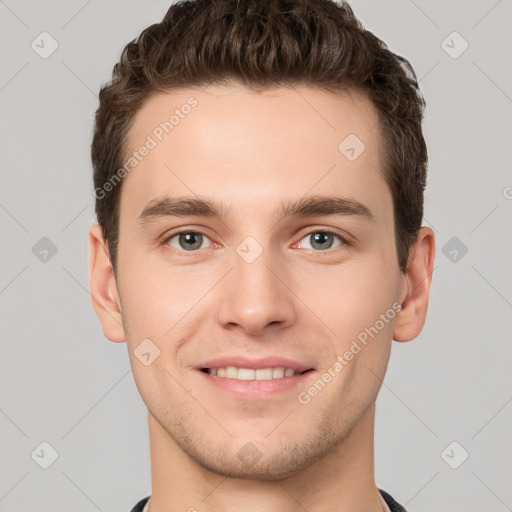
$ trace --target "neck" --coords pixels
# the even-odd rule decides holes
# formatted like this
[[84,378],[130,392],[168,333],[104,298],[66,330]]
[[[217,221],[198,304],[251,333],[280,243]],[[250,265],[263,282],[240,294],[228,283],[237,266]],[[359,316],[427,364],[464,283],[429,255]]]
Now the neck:
[[151,461],[152,489],[149,512],[168,512],[179,510],[194,512],[237,512],[254,510],[255,502],[260,512],[273,512],[277,510],[284,512],[352,512],[356,511],[383,512],[382,501],[374,480],[374,429],[375,407],[373,403],[346,437],[327,454],[302,471],[281,480],[264,481],[230,478],[210,472],[184,453],[152,415],[148,413]]

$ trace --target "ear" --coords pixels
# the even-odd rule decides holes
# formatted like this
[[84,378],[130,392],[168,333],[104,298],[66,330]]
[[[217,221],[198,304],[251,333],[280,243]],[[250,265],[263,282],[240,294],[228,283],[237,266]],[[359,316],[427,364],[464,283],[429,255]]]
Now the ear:
[[108,340],[115,342],[122,342],[126,341],[126,336],[121,315],[121,304],[113,270],[108,253],[108,247],[103,237],[102,227],[98,224],[93,224],[89,231],[89,283],[93,306],[100,321],[102,327],[103,333]]
[[393,339],[400,342],[411,341],[419,335],[424,325],[427,312],[429,293],[431,284],[435,252],[435,241],[434,234],[431,228],[423,226],[419,231],[416,239],[410,249],[408,267],[404,275],[404,297],[401,310],[398,314],[393,333]]

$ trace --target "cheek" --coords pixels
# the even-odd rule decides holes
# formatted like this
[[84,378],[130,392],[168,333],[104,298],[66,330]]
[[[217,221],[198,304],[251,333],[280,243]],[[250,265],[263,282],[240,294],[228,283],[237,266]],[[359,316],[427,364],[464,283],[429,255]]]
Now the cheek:
[[[379,319],[381,314],[388,312],[388,317],[393,318],[395,313],[392,306],[396,298],[396,284],[392,273],[385,270],[383,265],[375,262],[370,266],[349,266],[334,268],[313,279],[309,276],[303,282],[307,284],[304,289],[298,293],[316,314],[318,318],[330,328],[331,333],[342,345],[356,336],[366,328],[374,325]],[[379,325],[383,334],[390,334],[390,320],[383,326]]]
[[130,257],[125,257],[122,275],[120,270],[120,281],[122,285],[122,302],[124,313],[130,324],[132,331],[148,336],[152,335],[160,337],[172,327],[179,317],[183,316],[198,301],[201,284],[193,281],[200,279],[189,275],[185,278],[184,273],[164,267],[152,265],[146,258],[134,254]]

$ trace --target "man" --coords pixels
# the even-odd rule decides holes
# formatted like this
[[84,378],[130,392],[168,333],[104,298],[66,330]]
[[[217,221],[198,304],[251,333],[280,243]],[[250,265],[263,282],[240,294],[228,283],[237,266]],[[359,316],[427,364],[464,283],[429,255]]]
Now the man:
[[132,512],[210,511],[373,512],[406,510],[375,483],[373,452],[375,402],[386,371],[392,340],[407,342],[418,336],[425,322],[435,249],[433,230],[421,226],[428,156],[421,126],[424,104],[412,67],[361,26],[348,5],[326,0],[194,0],[173,4],[160,24],[152,25],[126,47],[109,83],[101,91],[92,146],[97,222],[90,230],[90,289],[105,337],[114,342],[127,342],[135,382],[148,410],[153,493],[138,503]]

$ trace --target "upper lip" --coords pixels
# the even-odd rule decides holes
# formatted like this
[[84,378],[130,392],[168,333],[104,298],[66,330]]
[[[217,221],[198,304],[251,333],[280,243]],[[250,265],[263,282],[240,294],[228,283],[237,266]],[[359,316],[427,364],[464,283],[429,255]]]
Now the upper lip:
[[225,356],[205,361],[197,369],[212,368],[223,368],[229,366],[234,366],[239,368],[258,369],[273,367],[281,367],[294,369],[297,372],[303,372],[312,368],[312,366],[306,363],[299,362],[293,359],[275,356],[268,356],[260,358],[255,358],[251,359],[243,356]]

